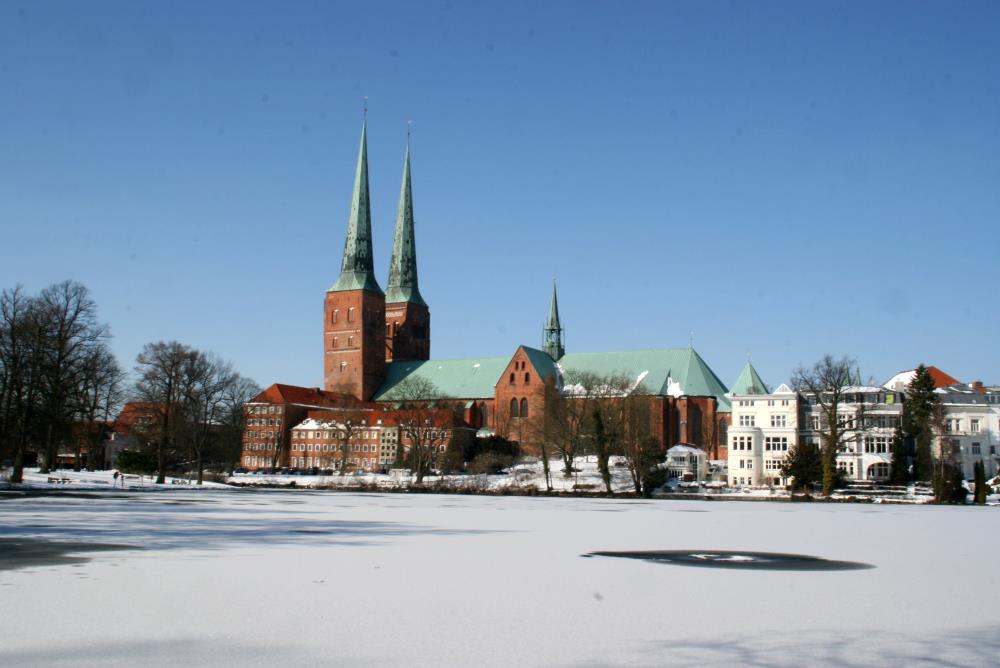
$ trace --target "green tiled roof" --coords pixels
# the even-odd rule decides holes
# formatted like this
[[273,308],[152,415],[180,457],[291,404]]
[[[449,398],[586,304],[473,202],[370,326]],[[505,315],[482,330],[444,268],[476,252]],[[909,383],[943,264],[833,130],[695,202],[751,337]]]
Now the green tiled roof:
[[640,381],[640,386],[648,392],[659,395],[715,396],[721,404],[725,401],[726,387],[693,348],[587,353],[568,353],[559,360],[558,365],[564,372],[583,371],[605,375],[623,373]]
[[390,401],[394,399],[393,388],[405,379],[411,377],[425,379],[433,383],[443,397],[462,399],[493,398],[495,386],[504,370],[510,361],[510,356],[497,357],[471,358],[447,360],[403,361],[387,363],[385,380],[372,399],[376,401]]
[[[730,411],[725,386],[699,355],[691,348],[590,353],[567,353],[556,363],[543,351],[523,345],[524,352],[543,380],[557,373],[561,369],[563,373],[577,371],[608,375],[619,373],[635,378],[645,391],[659,395],[715,396],[721,412]],[[387,365],[385,382],[372,399],[376,401],[390,401],[394,399],[392,389],[406,378],[413,376],[428,380],[435,385],[443,396],[459,399],[493,398],[495,386],[510,361],[510,356],[448,360],[410,361],[393,362]]]
[[529,360],[540,375],[543,380],[555,375],[558,371],[556,364],[547,352],[527,346],[522,346]]
[[748,361],[746,365],[732,387],[731,392],[732,395],[739,395],[756,394],[760,395],[769,394],[768,388],[750,362]]

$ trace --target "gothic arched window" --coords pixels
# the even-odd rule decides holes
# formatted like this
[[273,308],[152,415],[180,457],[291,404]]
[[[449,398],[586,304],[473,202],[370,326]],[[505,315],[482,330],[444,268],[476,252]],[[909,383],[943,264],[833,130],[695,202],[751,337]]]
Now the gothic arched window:
[[514,418],[519,417],[518,410],[518,402],[516,398],[512,398],[510,401],[510,416]]
[[526,398],[522,398],[520,404],[520,417],[524,418],[528,417],[528,402]]

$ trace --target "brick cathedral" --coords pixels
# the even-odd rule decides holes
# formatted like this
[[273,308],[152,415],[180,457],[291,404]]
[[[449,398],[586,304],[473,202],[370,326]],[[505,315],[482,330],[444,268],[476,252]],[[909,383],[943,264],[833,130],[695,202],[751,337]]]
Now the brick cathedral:
[[431,359],[430,308],[419,291],[409,145],[406,151],[386,291],[382,290],[374,270],[368,178],[367,124],[362,129],[340,274],[325,294],[323,322],[323,390],[273,384],[250,404],[241,462],[250,469],[271,466],[325,466],[330,448],[306,440],[324,432],[316,425],[335,425],[349,411],[371,427],[371,439],[380,441],[381,447],[357,444],[356,466],[369,470],[385,467],[394,409],[410,379],[420,379],[422,388],[432,388],[426,402],[444,402],[460,408],[448,427],[498,434],[519,441],[526,450],[533,449],[526,423],[544,412],[546,397],[562,390],[564,377],[575,372],[632,377],[649,400],[652,433],[665,448],[679,441],[713,449],[715,457],[725,457],[726,429],[731,414],[725,386],[692,347],[618,352],[578,353],[565,351],[555,284],[541,348],[518,344],[512,355],[459,359]]

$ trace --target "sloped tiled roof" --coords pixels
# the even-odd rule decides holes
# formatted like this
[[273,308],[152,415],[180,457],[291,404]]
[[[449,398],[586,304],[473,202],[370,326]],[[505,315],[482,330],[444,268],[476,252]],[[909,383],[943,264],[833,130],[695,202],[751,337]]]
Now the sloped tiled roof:
[[655,395],[688,396],[715,396],[719,401],[720,407],[730,405],[725,397],[726,387],[693,348],[667,349],[588,353],[568,353],[559,360],[558,365],[564,372],[583,371],[605,375],[620,373],[633,377],[641,388]]
[[444,360],[410,361],[400,361],[387,364],[385,380],[373,397],[373,401],[390,401],[394,399],[393,389],[404,380],[412,377],[426,380],[434,384],[442,397],[461,399],[493,398],[495,386],[510,360],[510,356]]
[[268,387],[255,397],[251,403],[266,403],[281,404],[285,403],[320,406],[336,406],[344,403],[344,397],[338,394],[324,391],[317,388],[309,388],[275,383]]
[[741,373],[731,388],[730,395],[746,395],[750,394],[761,395],[768,394],[769,390],[751,363],[748,361]]
[[526,346],[521,346],[532,365],[543,380],[553,376],[558,373],[558,368],[550,355],[544,351]]
[[[566,354],[556,363],[543,351],[526,346],[521,346],[542,379],[557,373],[586,372],[602,375],[624,374],[634,379],[638,387],[652,394],[676,396],[715,396],[721,412],[731,410],[724,384],[692,348]],[[386,366],[386,380],[373,397],[373,401],[392,401],[394,387],[410,376],[433,382],[443,397],[459,399],[493,398],[495,386],[512,357],[486,357],[449,360],[410,361],[393,362]]]
[[[912,381],[916,373],[916,368],[898,373],[883,384],[886,389],[898,390],[903,389]],[[952,377],[935,366],[926,366],[927,369],[934,383],[935,388],[943,388],[951,385],[960,384],[960,381]]]

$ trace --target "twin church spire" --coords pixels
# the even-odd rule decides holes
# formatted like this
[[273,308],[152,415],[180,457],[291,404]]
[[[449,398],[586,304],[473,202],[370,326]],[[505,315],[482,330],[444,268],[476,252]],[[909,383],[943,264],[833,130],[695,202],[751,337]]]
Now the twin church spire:
[[[329,292],[360,290],[383,294],[375,276],[373,258],[368,169],[366,126],[366,121],[363,126],[340,276]],[[398,208],[387,290],[385,294],[386,303],[400,303],[405,302],[426,305],[418,288],[410,166],[410,149],[408,140]]]

